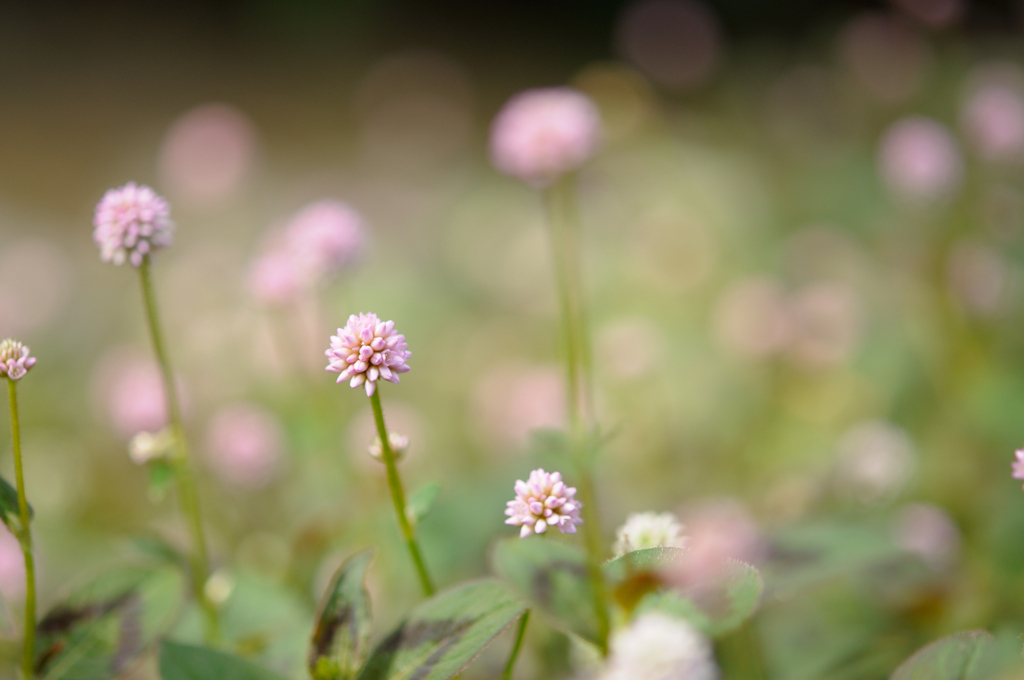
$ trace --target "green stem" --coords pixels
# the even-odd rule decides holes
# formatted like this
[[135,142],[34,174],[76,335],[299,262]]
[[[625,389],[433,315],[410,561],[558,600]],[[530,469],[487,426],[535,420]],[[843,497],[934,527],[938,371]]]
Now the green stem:
[[30,524],[31,518],[25,490],[21,448],[20,427],[15,380],[7,377],[11,417],[14,462],[20,519],[20,526],[17,537],[23,554],[25,566],[26,586],[24,641],[22,660],[22,672],[25,680],[32,678],[34,669],[36,617],[36,588],[33,549]]
[[193,551],[190,560],[194,596],[203,610],[205,621],[205,635],[208,642],[215,642],[219,636],[217,614],[215,606],[206,595],[205,586],[209,573],[209,560],[196,487],[182,421],[176,382],[164,344],[150,271],[150,261],[147,255],[139,269],[140,279],[149,330],[156,358],[162,378],[174,443],[174,452],[172,459],[180,505],[192,537]]
[[376,424],[378,435],[381,441],[382,452],[387,471],[388,482],[399,525],[413,562],[424,594],[429,597],[434,594],[435,588],[427,571],[426,566],[416,539],[414,530],[407,516],[405,495],[390,444],[379,397],[379,391],[375,390],[370,398]]
[[502,676],[502,680],[512,680],[514,668],[522,646],[530,615],[530,611],[528,608],[524,613],[519,622],[516,635],[510,655]]
[[605,654],[610,626],[608,593],[601,568],[602,548],[600,524],[592,476],[592,456],[588,435],[593,416],[590,350],[581,278],[579,221],[576,213],[573,178],[567,177],[546,191],[545,200],[550,225],[555,273],[563,331],[564,354],[566,359],[567,403],[570,422],[572,455],[577,468],[579,497],[589,516],[583,524],[584,541],[588,554],[588,575],[593,593],[595,611],[597,616],[599,646]]

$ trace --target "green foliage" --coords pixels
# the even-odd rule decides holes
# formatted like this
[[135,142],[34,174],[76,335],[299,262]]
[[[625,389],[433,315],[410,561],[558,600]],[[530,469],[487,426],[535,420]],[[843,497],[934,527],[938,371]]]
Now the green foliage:
[[410,522],[414,527],[427,517],[432,509],[441,491],[441,487],[440,483],[432,482],[420,488],[409,497],[406,507],[406,513]]
[[312,637],[309,655],[309,667],[311,675],[318,680],[348,679],[354,677],[363,665],[369,653],[372,622],[371,602],[365,587],[366,571],[373,557],[373,550],[367,550],[359,553],[347,560],[336,572],[321,602]]
[[994,637],[984,630],[974,630],[954,634],[931,643],[921,649],[900,665],[892,675],[890,680],[988,680],[993,677],[995,662],[993,651]]
[[517,592],[535,607],[549,615],[555,624],[592,642],[598,643],[597,617],[594,608],[593,592],[587,576],[587,559],[583,550],[574,545],[540,537],[527,540],[515,538],[499,542],[493,554],[493,565],[496,573],[513,586]]
[[164,641],[161,646],[159,661],[160,676],[162,680],[282,680],[282,677],[250,661],[222,652],[203,647]]
[[491,578],[472,582],[441,592],[412,610],[403,622],[377,646],[357,680],[446,680],[453,677],[472,662],[495,638],[525,612],[526,604],[501,583]]
[[[21,527],[19,503],[16,489],[4,478],[0,475],[0,519],[13,534],[18,535]],[[29,511],[30,517],[34,516],[34,511],[29,504]]]
[[38,625],[36,668],[37,675],[46,680],[103,680],[125,672],[162,635],[173,625],[179,613],[186,591],[185,578],[179,569],[170,566],[125,568],[106,573],[77,591],[62,604],[50,611]]

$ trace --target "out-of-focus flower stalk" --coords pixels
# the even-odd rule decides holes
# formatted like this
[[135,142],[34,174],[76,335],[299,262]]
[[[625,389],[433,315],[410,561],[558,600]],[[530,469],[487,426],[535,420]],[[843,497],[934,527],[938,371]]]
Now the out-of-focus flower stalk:
[[588,555],[588,574],[592,585],[600,645],[603,653],[607,651],[607,639],[610,626],[607,588],[601,571],[602,556],[599,511],[594,495],[592,467],[593,455],[590,446],[588,434],[593,422],[592,364],[583,291],[578,218],[574,175],[568,174],[545,190],[545,201],[553,249],[553,258],[563,332],[563,349],[566,365],[568,410],[570,422],[572,454],[577,466],[577,484],[582,505],[589,508],[589,519],[583,525],[583,533]]
[[377,430],[381,445],[382,458],[386,466],[388,482],[399,525],[413,562],[424,594],[429,597],[434,594],[435,588],[429,575],[411,523],[408,518],[405,495],[390,442],[379,397],[379,391],[375,390],[370,397]]
[[171,459],[174,470],[180,505],[193,540],[193,548],[190,560],[194,595],[204,614],[206,639],[211,643],[219,637],[217,609],[206,593],[205,585],[210,572],[208,555],[196,487],[182,421],[176,384],[164,343],[150,271],[150,259],[148,254],[138,268],[147,320],[155,356],[160,369],[165,391],[169,420],[174,442],[174,449]]
[[502,680],[512,680],[515,664],[522,646],[530,615],[530,611],[528,608],[521,617],[518,625],[515,639],[506,666],[502,675]]
[[36,612],[36,599],[35,572],[32,539],[30,525],[30,514],[25,491],[16,386],[16,379],[7,376],[11,417],[13,452],[20,521],[20,526],[17,535],[24,558],[26,583],[24,638],[23,644],[22,667],[23,677],[27,680],[34,676]]

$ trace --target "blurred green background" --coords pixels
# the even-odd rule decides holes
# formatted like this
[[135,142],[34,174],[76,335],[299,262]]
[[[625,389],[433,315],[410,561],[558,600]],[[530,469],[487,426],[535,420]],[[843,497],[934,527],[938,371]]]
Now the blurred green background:
[[[720,643],[718,656],[730,678],[883,678],[921,643],[956,630],[982,626],[1011,638],[1024,630],[1024,494],[1008,467],[1024,436],[1024,45],[1019,5],[961,0],[894,0],[890,3],[613,1],[382,3],[195,2],[145,9],[134,4],[10,3],[0,9],[0,333],[28,343],[40,361],[20,389],[29,496],[35,505],[43,611],[79,579],[136,551],[131,538],[151,534],[184,545],[172,498],[153,498],[146,471],[129,460],[126,442],[136,430],[159,428],[136,273],[101,264],[90,238],[92,209],[105,189],[135,179],[168,196],[178,228],[175,246],[156,258],[155,275],[173,360],[180,374],[208,524],[235,646],[298,678],[315,602],[339,561],[359,547],[380,545],[370,584],[381,631],[418,598],[377,464],[365,453],[373,430],[367,399],[322,372],[328,337],[354,311],[394,319],[413,351],[410,374],[381,392],[390,423],[413,441],[403,472],[411,489],[439,480],[443,495],[421,530],[427,560],[443,585],[487,572],[488,545],[513,531],[501,523],[514,480],[559,461],[531,431],[563,425],[564,409],[549,245],[538,195],[490,168],[487,150],[488,123],[505,100],[526,87],[568,84],[595,98],[605,123],[603,150],[579,177],[600,422],[611,435],[600,456],[598,515],[609,540],[628,512],[672,509],[693,527],[756,523],[763,540],[755,555],[770,576],[762,613],[739,637]],[[268,234],[303,205],[324,198],[344,199],[367,219],[367,254],[327,288],[287,309],[265,310],[247,290],[248,271]],[[542,624],[532,627],[519,678],[572,677],[569,640]],[[215,433],[226,409],[258,414],[263,474],[248,476]],[[21,575],[17,543],[0,539],[0,580],[8,639],[16,639]],[[509,642],[502,639],[464,677],[496,677]],[[11,472],[9,421],[0,417],[0,471]]]

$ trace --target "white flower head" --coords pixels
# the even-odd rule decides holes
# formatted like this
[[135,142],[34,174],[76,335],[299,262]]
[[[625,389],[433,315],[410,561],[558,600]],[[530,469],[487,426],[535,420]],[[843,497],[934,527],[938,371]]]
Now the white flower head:
[[705,637],[686,622],[658,613],[651,613],[640,616],[628,627],[614,633],[610,640],[610,651],[607,665],[598,680],[716,680],[719,676],[711,645]]
[[672,512],[661,513],[645,512],[629,514],[624,525],[617,530],[613,551],[617,557],[636,550],[658,547],[672,547],[683,548],[686,544],[686,538],[684,534],[684,527]]
[[[388,432],[388,441],[393,455],[396,462],[400,461],[407,452],[409,445],[409,437],[400,434],[396,432]],[[383,462],[383,448],[379,435],[369,447],[368,451],[371,456],[377,460]]]

